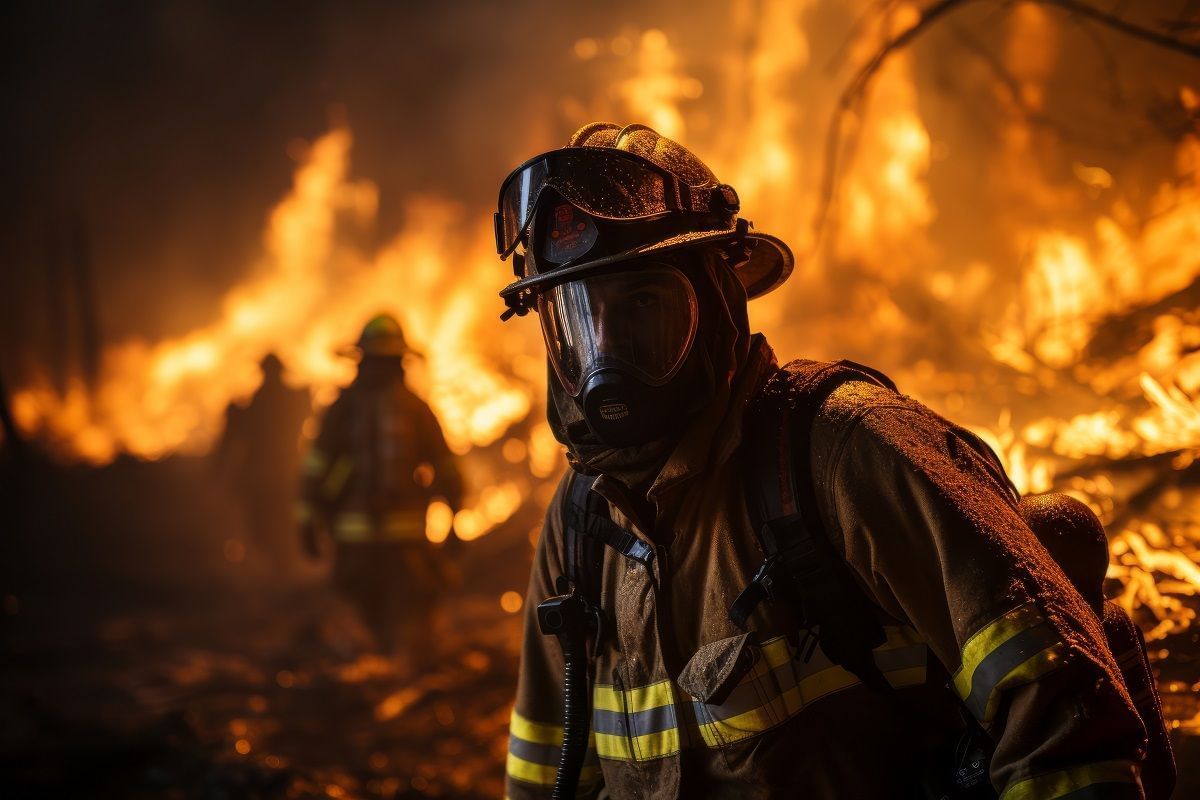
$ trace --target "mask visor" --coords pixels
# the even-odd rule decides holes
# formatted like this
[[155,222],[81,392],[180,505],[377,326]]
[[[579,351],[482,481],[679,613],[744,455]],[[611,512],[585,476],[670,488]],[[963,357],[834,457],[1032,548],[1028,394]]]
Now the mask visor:
[[677,268],[666,264],[655,264],[628,271],[590,277],[554,287],[538,295],[537,306],[550,359],[559,379],[569,394],[576,397],[588,378],[600,370],[610,368],[630,375],[650,386],[659,386],[670,380],[681,367],[695,338],[698,319],[698,302],[691,284]]

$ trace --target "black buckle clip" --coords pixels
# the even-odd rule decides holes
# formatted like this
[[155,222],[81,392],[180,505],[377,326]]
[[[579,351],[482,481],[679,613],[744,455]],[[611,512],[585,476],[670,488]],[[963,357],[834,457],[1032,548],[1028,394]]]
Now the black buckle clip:
[[556,581],[556,589],[563,593],[543,600],[537,607],[537,614],[539,627],[543,635],[556,636],[565,654],[586,646],[589,635],[598,642],[603,632],[603,616],[599,608],[592,606],[563,576]]
[[757,606],[764,600],[774,600],[776,588],[775,571],[778,562],[776,556],[769,556],[760,566],[751,579],[748,585],[741,592],[730,607],[728,615],[730,620],[742,630],[746,630],[749,618]]

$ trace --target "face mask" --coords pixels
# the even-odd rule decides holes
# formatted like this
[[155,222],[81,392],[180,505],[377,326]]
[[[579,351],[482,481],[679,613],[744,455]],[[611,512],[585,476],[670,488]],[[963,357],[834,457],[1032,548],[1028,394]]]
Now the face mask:
[[667,262],[635,262],[624,272],[595,276],[560,285],[539,295],[537,303],[550,361],[565,392],[573,399],[590,433],[602,444],[623,447],[654,441],[675,428],[689,403],[681,394],[683,382],[678,379],[697,336],[698,302],[692,285],[679,269]]

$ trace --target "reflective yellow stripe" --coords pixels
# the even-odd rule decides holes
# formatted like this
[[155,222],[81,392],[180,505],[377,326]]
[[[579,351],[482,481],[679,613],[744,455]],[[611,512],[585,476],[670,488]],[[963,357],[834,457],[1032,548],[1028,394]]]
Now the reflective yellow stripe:
[[548,786],[553,785],[556,775],[556,766],[539,764],[526,761],[510,753],[508,753],[506,763],[507,774],[514,779],[534,784]]
[[425,521],[423,517],[411,514],[394,514],[385,518],[383,525],[384,537],[392,539],[423,539],[425,532]]
[[[563,726],[534,722],[517,713],[514,708],[510,718],[509,752],[506,761],[507,774],[513,779],[542,786],[553,785],[556,775],[559,749],[563,738]],[[594,741],[589,740],[588,762],[584,764],[580,776],[580,785],[592,784],[599,776],[599,769],[595,759]]]
[[[1022,780],[1010,785],[1001,795],[1001,800],[1054,800],[1067,797],[1080,790],[1103,784],[1124,784],[1137,786],[1139,781],[1134,763],[1127,761],[1120,760],[1083,765]],[[1083,797],[1091,796],[1085,793]]]
[[673,696],[669,679],[649,685],[620,690],[609,684],[596,684],[594,690],[594,708],[601,710],[635,713],[673,704]]
[[517,713],[514,708],[511,714],[509,730],[510,734],[526,741],[542,744],[560,745],[563,737],[563,726],[534,722]]
[[334,534],[337,539],[348,542],[363,542],[383,539],[390,540],[423,540],[425,536],[425,523],[423,518],[416,514],[407,512],[387,515],[377,528],[369,515],[361,512],[342,512],[335,517],[333,525]]
[[619,760],[633,760],[629,739],[622,735],[594,733],[597,753],[601,758]]
[[679,752],[680,746],[671,681],[665,680],[649,685],[622,690],[608,684],[595,684],[593,691],[593,727],[597,753],[601,758],[644,761],[665,757]]
[[994,718],[999,708],[1001,695],[1004,690],[1030,683],[1060,666],[1066,647],[1059,635],[1033,603],[1026,603],[987,624],[964,643],[962,664],[953,677],[954,688],[977,719],[986,724]]
[[[812,702],[860,683],[857,678],[818,653],[805,664],[795,660],[793,649],[785,637],[776,637],[759,646],[760,656],[750,674],[743,678],[723,706],[712,706],[693,701],[702,740],[710,747],[718,747],[757,735],[790,719]],[[598,756],[607,759],[645,761],[675,754],[681,749],[671,681],[660,681],[649,685],[622,690],[610,684],[595,684],[593,692],[594,739]],[[876,660],[889,683],[897,687],[920,685],[926,681],[927,648],[910,628],[887,627],[887,642],[875,650]]]
[[617,734],[594,733],[597,754],[602,758],[613,760],[629,760],[644,761],[657,759],[676,754],[680,749],[678,728],[672,728],[668,730],[631,737]]
[[333,526],[334,535],[339,540],[352,542],[361,541],[369,541],[372,537],[372,525],[369,517],[365,514],[353,512],[344,512],[336,516]]
[[962,648],[961,665],[954,675],[953,680],[955,688],[960,697],[965,699],[970,693],[971,679],[976,668],[987,655],[1013,636],[1043,621],[1041,614],[1033,603],[1027,603],[993,620],[967,639]]
[[326,476],[321,486],[322,493],[328,498],[333,499],[342,491],[353,470],[353,460],[346,455],[338,458]]
[[[793,650],[786,638],[778,637],[761,644],[761,657],[749,674],[742,679],[722,705],[709,705],[697,701],[693,703],[702,738],[708,747],[718,747],[758,735],[792,718],[810,704],[826,696],[859,684],[858,678],[840,667],[831,664],[821,652],[804,664],[794,661]],[[912,630],[889,626],[887,630],[888,641],[875,651],[876,660],[888,681],[896,688],[925,683],[927,649]]]
[[328,460],[324,453],[314,448],[306,453],[302,462],[302,474],[307,477],[318,477],[324,473],[328,464]]

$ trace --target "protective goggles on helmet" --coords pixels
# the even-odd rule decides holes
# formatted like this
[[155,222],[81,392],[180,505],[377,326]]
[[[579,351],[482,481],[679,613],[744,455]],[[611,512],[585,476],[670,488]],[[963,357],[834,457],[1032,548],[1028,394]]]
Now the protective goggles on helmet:
[[602,147],[567,147],[536,156],[515,169],[502,184],[494,220],[497,251],[503,259],[512,253],[529,227],[541,192],[546,186],[552,186],[568,201],[596,218],[619,220],[642,219],[672,212],[735,215],[740,204],[733,188],[723,184],[715,187],[693,187],[669,171],[646,159],[627,151]]
[[577,395],[591,376],[606,369],[622,372],[654,387],[668,382],[683,364],[695,338],[698,321],[698,301],[692,285],[678,268],[664,262],[652,262],[635,270],[591,276],[556,286],[538,294],[537,306],[551,362],[562,385],[572,397]]

